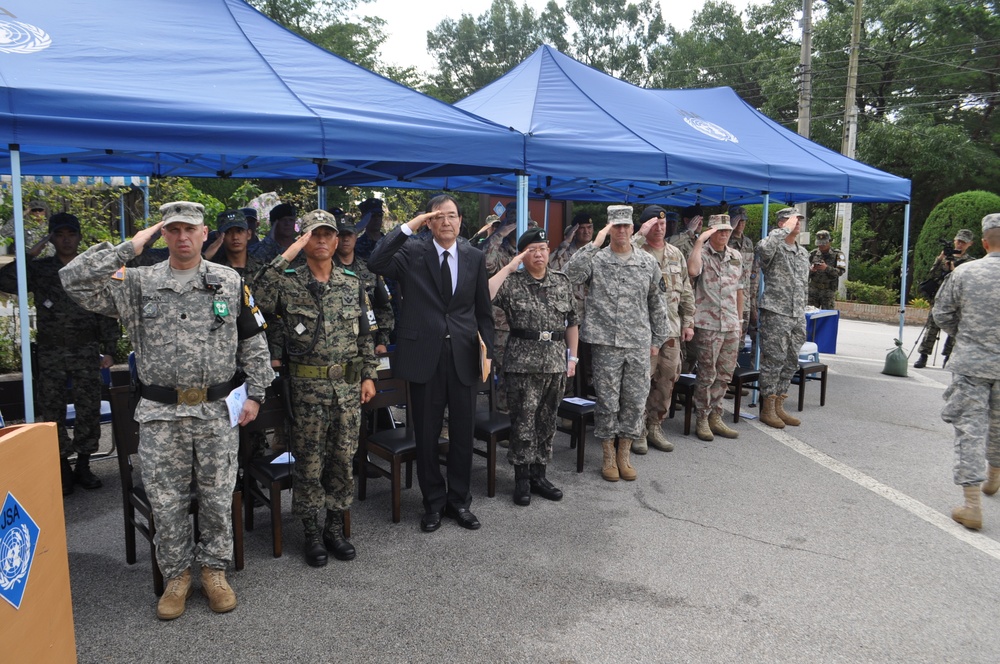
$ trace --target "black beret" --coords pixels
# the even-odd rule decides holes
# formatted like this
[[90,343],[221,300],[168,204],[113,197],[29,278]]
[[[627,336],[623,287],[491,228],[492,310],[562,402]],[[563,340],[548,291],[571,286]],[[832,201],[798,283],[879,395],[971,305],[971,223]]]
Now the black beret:
[[270,210],[269,217],[271,222],[290,216],[293,217],[297,216],[296,208],[291,204],[287,203],[283,203],[276,206]]
[[520,252],[525,250],[528,245],[535,243],[543,242],[548,243],[548,238],[546,232],[541,227],[533,227],[527,229],[518,240],[517,245],[517,250]]
[[657,205],[650,205],[645,208],[640,215],[638,223],[641,224],[655,217],[664,217],[665,219],[666,212],[663,208]]

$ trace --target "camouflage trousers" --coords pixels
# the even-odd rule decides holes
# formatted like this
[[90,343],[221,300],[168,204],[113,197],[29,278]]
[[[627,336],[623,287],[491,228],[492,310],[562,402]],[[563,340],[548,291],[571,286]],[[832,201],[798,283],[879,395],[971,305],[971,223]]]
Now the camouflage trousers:
[[565,391],[566,373],[546,373],[530,374],[509,372],[506,376],[507,402],[510,408],[511,431],[507,459],[512,465],[537,464],[547,465],[552,458],[552,442],[556,429],[556,412]]
[[[932,315],[928,314],[927,325],[924,333],[924,337],[918,349],[918,354],[928,355],[932,355],[934,351],[934,347],[938,340],[940,332],[940,329],[935,322]],[[947,336],[941,355],[950,356],[955,344],[953,336]]]
[[[505,328],[495,328],[494,334],[493,357],[493,364],[496,381],[496,387],[497,409],[503,412],[508,412],[507,390],[505,389],[506,379],[503,363],[505,356],[505,352],[507,341],[509,337],[509,330]],[[498,309],[494,307],[494,312]]]
[[[56,423],[61,457],[67,459],[73,452],[90,455],[97,452],[101,433],[100,416],[101,387],[99,361],[99,348],[97,343],[87,343],[75,348],[39,346],[37,351],[38,367],[38,393],[39,417],[44,421]],[[69,396],[76,410],[73,439],[69,435],[66,424],[66,412],[67,396]],[[67,395],[67,381],[73,382]]]
[[760,370],[761,378],[760,383],[762,396],[787,394],[792,377],[798,369],[799,353],[806,337],[805,318],[789,316],[769,310],[760,310]]
[[706,417],[712,413],[722,413],[721,405],[736,365],[741,335],[740,330],[728,331],[714,331],[696,327],[693,340],[697,348],[697,360],[698,368],[693,399],[698,417]]
[[681,373],[680,337],[668,339],[660,348],[657,356],[651,359],[652,368],[651,385],[645,407],[645,416],[647,420],[652,419],[663,420],[669,410],[673,389]]
[[955,374],[951,384],[944,393],[945,405],[942,411],[942,420],[952,424],[955,430],[954,452],[955,458],[953,474],[955,485],[969,485],[982,483],[986,478],[984,459],[992,466],[1000,468],[1000,379],[989,379]]
[[837,288],[821,288],[810,285],[808,291],[808,304],[821,309],[830,310],[835,309],[835,297],[837,293]]
[[648,395],[651,368],[649,348],[621,348],[612,346],[593,344],[592,348],[594,384],[597,396],[595,411],[595,436],[600,440],[612,439],[617,436],[632,439],[640,437],[643,430],[644,405]]
[[[177,576],[194,563],[207,567],[223,570],[233,558],[232,504],[238,469],[238,429],[230,426],[225,403],[219,400],[219,417],[209,420],[186,418],[168,421],[157,420],[140,423],[139,453],[142,478],[151,507],[156,528],[155,539],[157,562],[164,577],[168,579]],[[199,542],[195,542],[193,526],[189,513],[193,488],[198,501]]]
[[319,510],[347,510],[352,503],[354,490],[352,460],[357,450],[360,427],[360,385],[341,380],[292,378],[293,399],[292,452],[295,458],[294,470],[293,513],[300,518],[315,516]]

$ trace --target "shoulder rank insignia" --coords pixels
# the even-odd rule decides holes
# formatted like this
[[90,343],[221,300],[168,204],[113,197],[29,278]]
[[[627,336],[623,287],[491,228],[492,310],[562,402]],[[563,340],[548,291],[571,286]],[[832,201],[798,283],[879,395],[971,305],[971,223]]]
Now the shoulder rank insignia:
[[112,279],[123,281],[125,278],[125,273],[126,267],[122,266],[112,275]]

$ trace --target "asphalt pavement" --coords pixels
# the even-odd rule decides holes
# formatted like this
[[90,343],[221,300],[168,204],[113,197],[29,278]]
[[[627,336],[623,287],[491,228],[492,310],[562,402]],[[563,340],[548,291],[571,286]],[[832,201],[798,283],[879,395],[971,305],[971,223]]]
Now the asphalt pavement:
[[[467,532],[448,519],[435,534],[419,531],[420,489],[403,490],[403,522],[392,524],[387,481],[370,480],[368,498],[351,509],[357,559],[312,569],[301,558],[302,533],[285,501],[285,556],[273,559],[266,508],[257,511],[257,528],[246,536],[246,569],[229,575],[240,604],[231,614],[213,615],[201,594],[192,595],[185,614],[172,622],[157,621],[148,555],[140,537],[138,564],[126,565],[117,463],[108,459],[92,464],[106,486],[94,492],[79,491],[65,500],[76,638],[80,662],[996,662],[1000,657],[1000,635],[996,627],[1000,578],[1000,497],[984,499],[984,529],[976,534],[950,521],[950,509],[961,502],[961,490],[952,483],[952,430],[940,418],[942,395],[951,374],[933,366],[894,378],[880,373],[898,327],[841,319],[837,354],[820,357],[830,367],[827,403],[819,407],[819,382],[808,382],[802,426],[773,430],[752,419],[738,423],[739,439],[704,442],[682,433],[682,413],[664,426],[676,451],[633,457],[638,481],[609,483],[600,478],[600,446],[588,431],[586,470],[578,475],[566,435],[558,434],[548,476],[567,494],[560,503],[534,497],[529,508],[512,504],[513,472],[501,454],[496,498],[487,498],[484,461],[475,459],[472,509],[484,527]],[[920,328],[906,327],[906,351]]]

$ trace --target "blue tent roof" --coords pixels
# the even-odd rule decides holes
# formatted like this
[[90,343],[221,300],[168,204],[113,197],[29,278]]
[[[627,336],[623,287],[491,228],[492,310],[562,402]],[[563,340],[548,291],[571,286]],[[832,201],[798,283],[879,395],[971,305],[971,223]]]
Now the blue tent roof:
[[[0,29],[11,39],[0,46],[0,143],[20,145],[23,173],[41,175],[153,175],[315,178],[320,174],[333,181],[512,171],[522,166],[523,136],[381,77],[321,49],[277,25],[240,0],[173,0],[169,2],[102,1],[82,5],[74,0],[10,0],[0,18]],[[0,150],[0,171],[10,171],[9,150]]]
[[[752,108],[729,88],[689,90],[648,90],[626,83],[587,66],[545,45],[508,73],[455,106],[526,134],[525,157],[531,195],[574,200],[612,200],[677,204],[760,201],[765,191],[778,200],[791,202],[908,201],[910,182],[842,156],[787,130]],[[491,176],[487,178],[449,178],[447,182],[427,185],[511,195],[516,191],[514,176]]]

